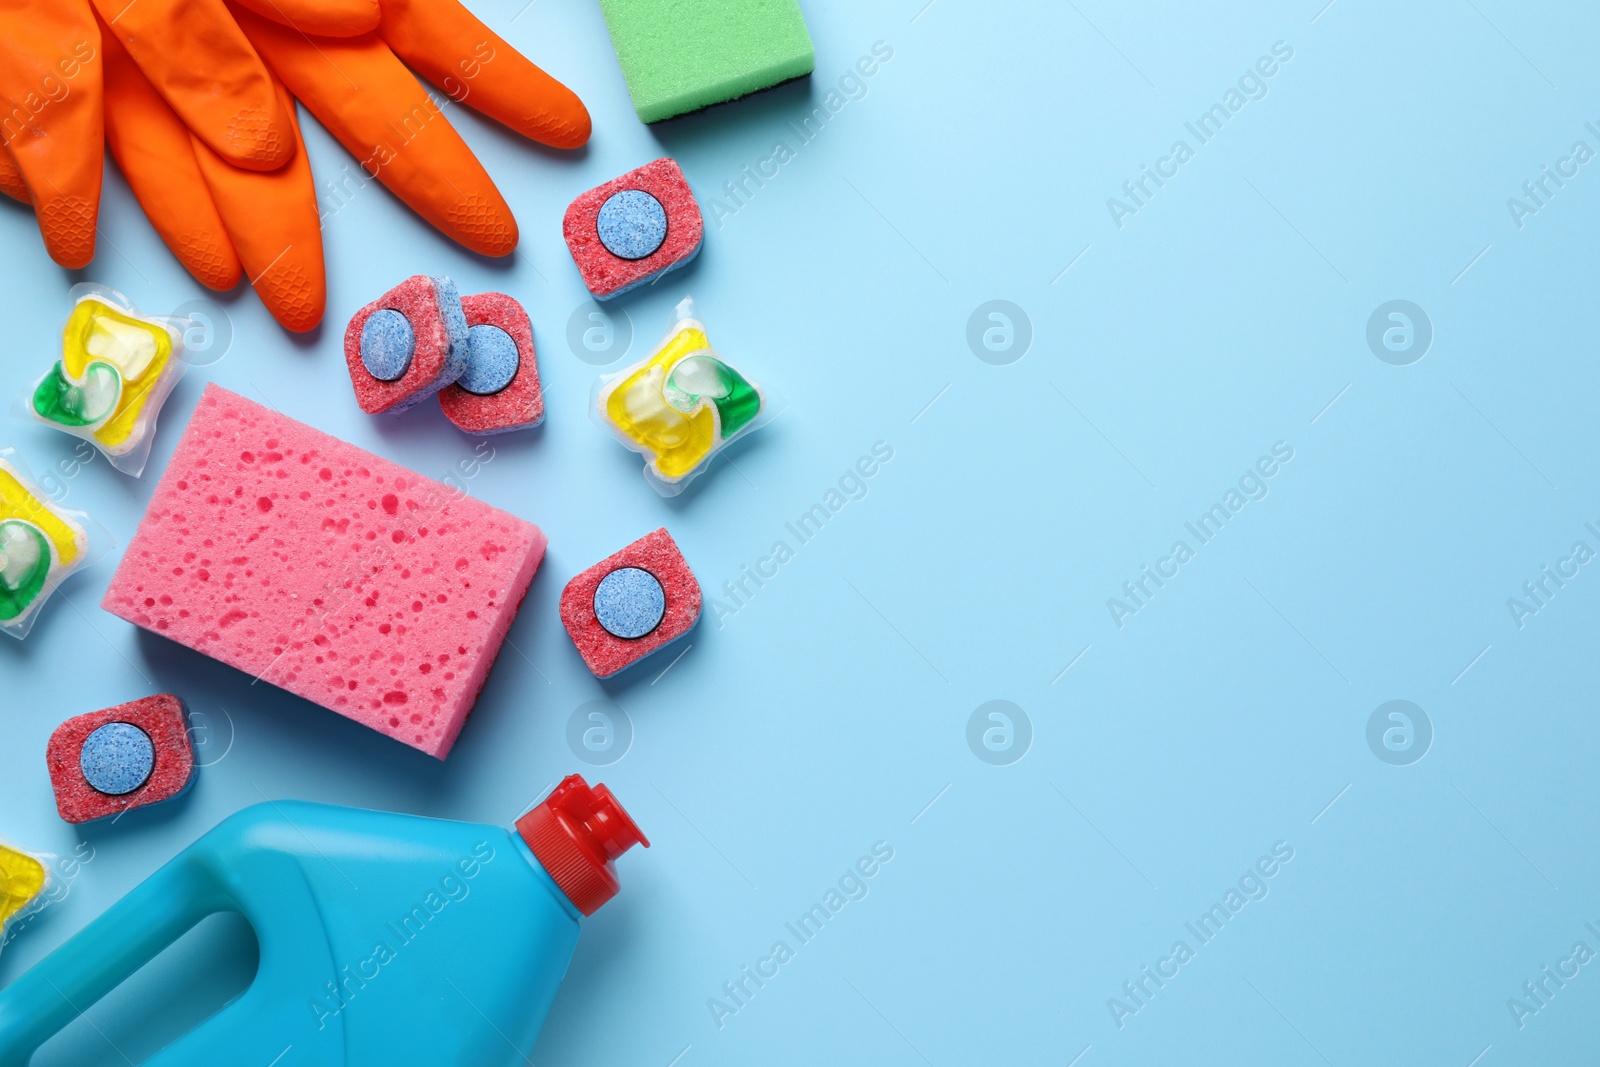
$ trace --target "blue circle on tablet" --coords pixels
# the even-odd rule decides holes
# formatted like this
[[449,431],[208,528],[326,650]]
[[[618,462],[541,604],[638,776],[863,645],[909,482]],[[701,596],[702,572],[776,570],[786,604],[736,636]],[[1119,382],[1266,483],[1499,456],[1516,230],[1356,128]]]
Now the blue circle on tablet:
[[612,195],[600,208],[597,219],[597,233],[607,250],[617,257],[628,260],[642,259],[656,252],[665,241],[668,225],[667,213],[661,203],[652,195],[641,190],[625,190]]
[[363,325],[360,344],[361,361],[370,375],[379,380],[388,382],[400,379],[411,366],[415,345],[414,332],[410,322],[401,312],[391,309],[380,309],[372,314]]
[[155,755],[153,743],[148,735],[138,727],[124,722],[111,722],[93,731],[85,741],[80,754],[80,768],[89,785],[104,795],[119,796],[132,792],[145,784],[152,773]]
[[664,614],[665,598],[661,583],[650,573],[640,568],[626,567],[609,572],[599,583],[594,594],[593,607],[597,620],[607,632],[618,638],[633,639],[647,635],[658,626]]
[[483,324],[470,327],[468,333],[468,369],[456,383],[464,390],[475,395],[486,396],[500,392],[510,384],[519,369],[520,357],[515,342],[507,332],[494,325]]

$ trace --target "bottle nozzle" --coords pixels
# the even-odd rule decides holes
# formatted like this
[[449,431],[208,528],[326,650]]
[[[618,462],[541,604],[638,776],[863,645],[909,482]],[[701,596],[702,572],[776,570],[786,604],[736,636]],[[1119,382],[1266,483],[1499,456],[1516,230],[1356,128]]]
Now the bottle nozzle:
[[604,784],[591,788],[580,774],[567,776],[547,798],[517,821],[516,828],[549,874],[584,916],[590,915],[620,890],[612,861],[637,844],[648,848],[650,843]]

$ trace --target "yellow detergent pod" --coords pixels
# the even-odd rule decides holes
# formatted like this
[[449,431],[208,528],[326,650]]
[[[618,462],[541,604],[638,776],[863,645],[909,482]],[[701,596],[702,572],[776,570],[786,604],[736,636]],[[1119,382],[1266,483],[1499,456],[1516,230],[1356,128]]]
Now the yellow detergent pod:
[[88,535],[84,527],[54,506],[7,460],[0,457],[0,629],[20,638],[26,635],[36,611],[67,575],[87,563]]
[[712,351],[704,326],[692,317],[693,303],[687,299],[678,305],[674,326],[652,355],[603,383],[596,398],[596,411],[602,422],[630,448],[646,457],[646,476],[664,496],[674,494],[705,465],[712,455],[738,434],[757,425],[766,403],[761,389]]
[[67,567],[73,566],[86,546],[86,534],[82,527],[58,511],[37,493],[36,489],[24,480],[20,472],[6,460],[0,458],[0,521],[17,520],[36,527],[46,536],[60,564]]
[[87,285],[75,289],[75,303],[64,327],[62,357],[35,385],[29,401],[33,416],[55,428],[91,441],[127,473],[140,474],[160,407],[183,370],[180,333],[165,320],[140,316],[132,304],[117,292]]
[[0,844],[0,926],[35,900],[43,892],[48,880],[48,869],[42,861],[30,855]]
[[661,478],[671,480],[683,477],[708,457],[717,440],[716,408],[709,404],[687,415],[668,404],[664,387],[671,367],[690,353],[710,348],[705,331],[688,326],[679,330],[638,368],[626,374],[609,392],[605,400],[605,414],[618,431],[642,447]]

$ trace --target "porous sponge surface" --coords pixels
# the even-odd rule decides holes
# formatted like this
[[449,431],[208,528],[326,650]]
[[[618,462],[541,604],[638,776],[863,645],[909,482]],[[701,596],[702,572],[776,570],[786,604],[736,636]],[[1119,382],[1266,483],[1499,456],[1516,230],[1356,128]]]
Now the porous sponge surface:
[[443,759],[474,703],[545,550],[546,537],[536,526],[211,384],[204,394],[101,604],[113,613]]
[[645,122],[654,122],[758,91],[811,72],[815,65],[814,49],[797,0],[601,0],[601,5],[638,117]]

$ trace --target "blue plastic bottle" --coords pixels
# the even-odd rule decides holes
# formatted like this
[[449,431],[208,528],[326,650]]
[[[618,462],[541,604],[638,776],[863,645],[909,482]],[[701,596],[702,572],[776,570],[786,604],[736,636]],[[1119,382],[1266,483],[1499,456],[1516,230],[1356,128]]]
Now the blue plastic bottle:
[[252,923],[261,949],[258,973],[247,991],[148,1061],[146,1067],[221,1067],[233,1064],[334,1067],[396,1067],[402,1065],[497,1067],[525,1063],[576,946],[580,914],[589,915],[618,891],[613,860],[633,845],[649,843],[604,785],[591,788],[575,774],[516,823],[515,829],[291,801],[256,804],[223,821],[0,994],[0,1067],[24,1067],[42,1043],[210,913],[234,909]]

